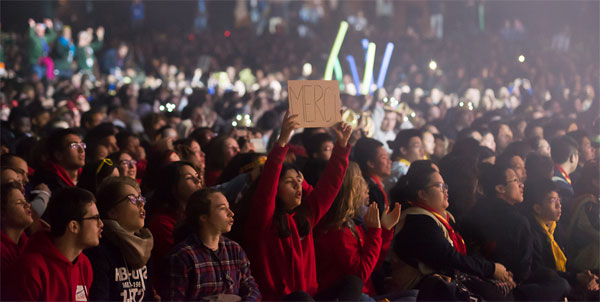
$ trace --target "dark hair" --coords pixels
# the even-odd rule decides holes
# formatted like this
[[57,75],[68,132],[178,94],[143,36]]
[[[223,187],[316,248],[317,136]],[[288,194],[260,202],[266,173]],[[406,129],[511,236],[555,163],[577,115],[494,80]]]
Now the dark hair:
[[209,142],[205,152],[206,152],[206,170],[223,170],[226,166],[228,164],[225,160],[224,155],[223,157],[225,147],[225,143],[227,139],[232,137],[224,135],[222,136],[218,136],[214,138]]
[[551,179],[553,175],[554,164],[551,158],[547,156],[537,153],[530,153],[527,157],[525,163],[525,167],[528,179],[544,178]]
[[18,190],[25,194],[24,190],[21,184],[15,181],[11,181],[13,182],[4,183],[0,185],[0,191],[1,199],[0,208],[1,212],[5,212],[6,206],[8,200],[8,196],[12,190]]
[[185,165],[194,168],[192,164],[186,161],[176,161],[178,162],[173,162],[161,168],[159,174],[162,178],[162,181],[158,182],[152,198],[148,203],[148,211],[151,215],[158,211],[171,211],[179,214],[183,214],[184,208],[182,208],[179,202],[174,195],[174,191],[182,176],[180,171]]
[[536,204],[541,204],[548,193],[553,192],[558,192],[558,186],[550,179],[537,178],[539,179],[529,179],[525,182],[524,193],[524,199],[522,207],[529,215],[533,215],[533,206]]
[[177,242],[183,241],[188,235],[195,233],[200,229],[199,218],[202,215],[210,215],[211,201],[210,196],[216,193],[222,193],[214,188],[206,188],[197,191],[192,194],[188,200],[185,212],[185,217],[183,221],[175,227],[173,234],[174,241]]
[[249,153],[241,153],[236,155],[229,163],[225,168],[218,179],[218,183],[225,183],[231,180],[241,174],[246,173],[256,167],[264,164],[264,160],[261,165],[261,163],[260,159],[266,157],[266,155],[262,153],[256,153],[253,152]]
[[109,213],[119,202],[118,198],[120,198],[121,188],[128,185],[132,187],[137,190],[139,190],[139,186],[136,181],[128,177],[124,176],[112,176],[104,179],[97,189],[96,195],[97,199],[97,206],[100,214],[102,218],[107,218]]
[[[468,137],[456,141],[453,147],[451,153],[450,151],[451,156],[461,157],[462,156],[470,157],[472,158],[477,156],[479,151],[480,143],[472,137]],[[474,161],[477,162],[479,158],[474,158]]]
[[394,198],[393,201],[403,204],[412,201],[418,201],[418,192],[423,189],[429,184],[431,175],[437,171],[431,167],[431,161],[416,161],[410,165],[410,167],[406,174],[402,176],[392,190]]
[[553,139],[551,142],[551,156],[554,162],[560,164],[567,162],[569,160],[570,156],[578,152],[578,145],[576,141],[572,138],[566,135]]
[[[525,138],[526,139],[532,139],[538,136],[534,136],[534,130],[538,127],[543,129],[542,121],[540,119],[529,122],[527,125],[524,132]],[[539,138],[543,138],[543,135],[542,137]]]
[[86,143],[90,143],[99,142],[104,138],[111,136],[115,136],[117,133],[115,126],[112,123],[104,122],[95,127],[88,132],[85,138]]
[[86,164],[82,169],[77,186],[78,187],[85,189],[93,193],[95,193],[98,186],[104,179],[112,175],[113,171],[117,168],[118,162],[115,162],[110,159],[107,158],[90,163]]
[[579,145],[581,145],[584,138],[589,138],[589,134],[584,130],[576,130],[578,131],[574,131],[567,133],[567,137],[568,136],[574,139],[578,144]]
[[593,194],[599,197],[600,195],[600,186],[599,182],[600,176],[600,168],[598,162],[590,161],[585,164],[582,169],[579,178],[575,181],[573,186],[576,196],[580,196],[586,194]]
[[[20,158],[19,156],[9,153],[5,153],[7,154],[2,154],[0,157],[0,166],[5,167],[11,166],[10,164],[14,158]],[[28,172],[26,171],[25,171],[26,173]]]
[[46,217],[46,221],[51,225],[51,235],[54,237],[62,236],[65,232],[70,221],[74,220],[79,221],[83,218],[86,213],[86,208],[88,204],[96,201],[94,194],[87,190],[76,187],[69,187],[67,188],[61,188],[54,192],[51,197],[44,215]]
[[137,135],[134,134],[128,131],[121,131],[116,135],[117,145],[121,150],[125,149],[125,148],[129,142],[129,138],[134,137],[132,138],[137,138]]
[[481,146],[480,145],[478,154],[479,162],[481,162],[486,159],[493,157],[496,155],[494,151],[489,148],[484,146]]
[[[279,237],[284,238],[289,237],[291,234],[287,220],[286,215],[286,211],[284,207],[283,203],[277,196],[276,198],[275,210],[273,219],[277,229]],[[307,219],[307,213],[305,208],[303,204],[302,204],[292,211],[296,213],[293,217],[296,223],[299,235],[301,237],[307,236],[311,232],[311,227]],[[298,173],[301,173],[296,166],[289,164],[283,164],[281,170],[279,177],[279,181],[284,177],[285,173],[289,170],[294,170]]]
[[196,140],[200,145],[203,150],[207,147],[210,141],[206,139],[206,133],[210,131],[210,132],[214,132],[209,128],[205,127],[200,127],[191,132],[188,137]]
[[192,138],[186,138],[184,139],[180,139],[174,142],[173,145],[174,143],[175,152],[179,155],[182,160],[187,160],[190,156],[194,155],[194,151],[191,148],[191,144],[196,140]]
[[383,144],[375,139],[363,137],[357,141],[354,150],[353,160],[358,164],[361,169],[363,176],[368,177],[368,162],[376,159],[377,154],[377,150],[379,147],[383,147]]
[[93,121],[93,117],[95,114],[102,113],[99,109],[93,108],[88,111],[84,112],[81,116],[81,125],[85,127],[86,123],[90,123]]
[[308,141],[311,142],[305,145],[304,146],[307,152],[307,155],[311,158],[312,158],[314,153],[316,153],[320,152],[322,145],[326,142],[334,142],[334,138],[328,133],[318,133],[309,137]]
[[47,154],[51,159],[56,160],[54,156],[54,152],[60,152],[64,151],[66,147],[64,139],[69,135],[75,135],[81,137],[80,133],[75,130],[76,129],[68,128],[66,129],[57,129],[51,132],[49,136],[45,139],[45,145]]
[[448,197],[449,205],[448,209],[458,220],[468,213],[471,208],[475,205],[479,171],[478,166],[477,155],[469,156],[447,156],[439,163],[440,173],[448,186]]
[[507,166],[484,164],[480,164],[480,172],[479,184],[482,189],[485,196],[491,198],[496,196],[496,185],[506,184],[506,170],[511,169]]
[[166,120],[166,119],[163,114],[151,112],[142,117],[141,121],[145,131],[151,139],[152,138],[153,138],[157,132],[153,129],[154,125],[155,124],[161,120]]
[[392,158],[396,158],[401,156],[400,148],[405,147],[403,148],[408,148],[410,139],[414,137],[419,137],[420,139],[422,135],[422,131],[417,129],[405,129],[400,131],[399,131],[394,140],[395,141],[387,142],[388,145],[392,151]]

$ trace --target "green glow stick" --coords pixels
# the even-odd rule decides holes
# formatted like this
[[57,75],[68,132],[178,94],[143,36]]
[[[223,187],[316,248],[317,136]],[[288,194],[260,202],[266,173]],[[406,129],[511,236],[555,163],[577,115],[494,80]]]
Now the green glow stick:
[[340,27],[334,43],[327,63],[324,76],[324,80],[331,80],[332,78],[334,66],[344,39],[348,28],[348,24],[345,20],[340,23]]
[[367,60],[365,68],[363,81],[361,89],[361,94],[365,95],[369,94],[371,81],[372,81],[374,61],[375,57],[376,48],[376,44],[372,42],[370,42],[368,46],[367,53]]
[[343,75],[340,62],[338,57],[336,57],[334,68],[335,75],[339,85],[341,91],[342,90],[344,89],[343,79]]

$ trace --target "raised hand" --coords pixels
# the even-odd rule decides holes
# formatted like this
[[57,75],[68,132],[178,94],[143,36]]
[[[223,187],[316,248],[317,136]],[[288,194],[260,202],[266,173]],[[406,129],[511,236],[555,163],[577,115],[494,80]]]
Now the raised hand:
[[104,27],[100,26],[101,27],[98,27],[96,31],[96,35],[98,38],[98,40],[103,40],[105,32],[105,31]]
[[335,125],[332,128],[337,138],[337,144],[342,147],[346,147],[352,133],[352,127],[348,124],[344,122],[340,122]]
[[368,228],[381,228],[381,225],[379,217],[379,212],[378,208],[377,203],[374,202],[370,204],[364,217],[365,222],[365,226]]
[[33,26],[34,28],[36,24],[34,20],[35,19],[29,18],[28,21],[29,26],[33,28]]
[[286,145],[290,138],[291,134],[293,130],[298,128],[299,124],[297,120],[298,115],[296,114],[292,114],[291,115],[289,111],[286,111],[286,113],[282,122],[280,134],[277,144],[282,147]]
[[401,213],[401,206],[399,203],[395,203],[395,208],[391,211],[389,210],[389,206],[386,205],[386,206],[381,216],[381,225],[384,229],[389,230],[393,229],[396,224],[398,223]]
[[51,19],[47,18],[45,20],[44,18],[44,23],[46,26],[46,27],[50,29],[53,28],[53,21]]

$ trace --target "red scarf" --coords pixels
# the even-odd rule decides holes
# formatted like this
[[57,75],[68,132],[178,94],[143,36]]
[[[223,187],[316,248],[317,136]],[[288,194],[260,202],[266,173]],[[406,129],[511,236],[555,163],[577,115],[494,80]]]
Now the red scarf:
[[466,255],[466,248],[465,243],[462,237],[456,232],[454,230],[449,223],[448,218],[447,212],[444,213],[445,215],[439,213],[430,207],[422,203],[418,202],[412,202],[411,205],[419,207],[428,211],[432,213],[444,226],[448,232],[449,236],[453,243],[454,247],[457,251],[463,255]]
[[[47,161],[46,164],[46,169],[51,172],[55,173],[57,175],[70,187],[75,187],[75,184],[63,167],[52,161]],[[80,175],[82,169],[80,168],[78,171],[77,175]]]
[[555,166],[559,171],[563,177],[568,183],[570,185],[572,184],[569,176],[563,168],[558,164],[555,165]]
[[377,176],[372,175],[371,178],[377,185],[382,193],[383,193],[384,198],[385,202],[385,204],[389,206],[389,203],[387,195],[381,182]]

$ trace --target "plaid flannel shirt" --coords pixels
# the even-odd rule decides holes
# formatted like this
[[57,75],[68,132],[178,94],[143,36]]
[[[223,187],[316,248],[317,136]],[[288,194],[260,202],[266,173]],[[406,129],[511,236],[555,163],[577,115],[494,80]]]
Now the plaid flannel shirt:
[[205,246],[196,234],[188,236],[183,242],[176,245],[169,257],[169,268],[168,275],[170,283],[167,300],[171,301],[200,300],[204,297],[221,294],[232,294],[240,296],[243,301],[258,301],[261,297],[257,284],[251,274],[249,261],[245,253],[239,244],[225,237],[220,238],[218,250],[214,251]]

